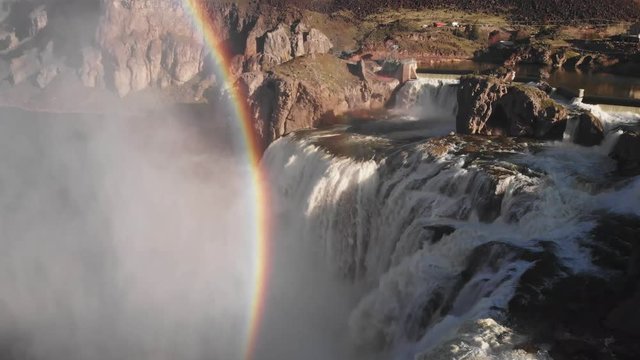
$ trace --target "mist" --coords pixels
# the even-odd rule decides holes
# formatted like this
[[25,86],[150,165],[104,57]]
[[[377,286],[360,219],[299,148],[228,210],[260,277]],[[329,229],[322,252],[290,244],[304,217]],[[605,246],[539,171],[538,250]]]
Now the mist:
[[19,111],[11,111],[2,115],[0,135],[1,158],[0,175],[0,239],[3,249],[0,255],[0,335],[3,351],[9,358],[62,359],[238,359],[242,353],[251,285],[251,225],[247,165],[231,150],[223,151],[219,141],[193,122],[168,119],[87,118],[83,116],[41,115]]
[[[4,359],[241,359],[245,353],[253,279],[253,209],[256,205],[251,197],[250,170],[234,127],[223,119],[213,119],[182,109],[169,108],[148,112],[122,112],[104,115],[50,114],[4,108],[0,125],[0,243],[0,348]],[[255,353],[255,359],[353,359],[346,334],[348,311],[354,304],[356,291],[329,271],[304,228],[304,217],[294,218],[278,204],[267,204],[275,217],[269,285]]]

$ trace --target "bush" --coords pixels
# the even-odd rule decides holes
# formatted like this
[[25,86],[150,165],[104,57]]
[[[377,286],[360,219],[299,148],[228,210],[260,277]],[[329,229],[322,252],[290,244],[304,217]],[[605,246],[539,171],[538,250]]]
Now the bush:
[[470,30],[469,33],[469,39],[475,41],[480,39],[480,26],[476,23],[472,25]]

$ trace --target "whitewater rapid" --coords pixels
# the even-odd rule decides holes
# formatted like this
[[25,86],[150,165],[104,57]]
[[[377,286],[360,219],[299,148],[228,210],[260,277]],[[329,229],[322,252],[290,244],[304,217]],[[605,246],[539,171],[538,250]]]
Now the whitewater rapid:
[[[317,271],[325,271],[359,289],[358,297],[344,322],[352,345],[365,353],[382,354],[382,358],[403,359],[546,359],[549,355],[542,351],[532,354],[518,348],[526,339],[508,326],[508,308],[517,292],[522,275],[532,269],[542,254],[551,253],[566,274],[598,273],[585,244],[595,223],[593,214],[600,212],[640,213],[639,181],[614,182],[609,176],[616,164],[607,156],[619,135],[616,126],[639,120],[631,115],[609,114],[593,109],[610,130],[602,145],[588,148],[572,144],[570,129],[564,142],[535,142],[513,141],[507,144],[484,140],[476,142],[455,135],[438,141],[429,138],[446,134],[454,128],[457,105],[454,81],[414,81],[400,91],[396,112],[404,114],[395,120],[385,120],[385,127],[377,124],[311,131],[282,138],[270,146],[263,159],[263,165],[269,173],[280,222],[297,225],[287,236],[305,243],[324,262]],[[414,121],[423,124],[408,134],[403,124]]]

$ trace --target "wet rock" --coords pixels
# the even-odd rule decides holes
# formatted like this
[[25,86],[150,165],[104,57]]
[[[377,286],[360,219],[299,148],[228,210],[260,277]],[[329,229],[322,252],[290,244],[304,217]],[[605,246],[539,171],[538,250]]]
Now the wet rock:
[[585,273],[573,273],[562,267],[552,247],[532,257],[528,256],[524,259],[534,264],[521,278],[516,292],[509,305],[509,314],[516,327],[530,334],[532,341],[548,349],[551,356],[556,359],[635,359],[640,355],[638,323],[637,318],[639,280],[640,248],[637,243],[637,234],[640,229],[638,218],[613,215],[605,215],[598,219],[596,227],[579,243],[590,252],[594,265],[600,267],[600,271]]
[[622,175],[631,176],[640,175],[640,132],[632,130],[625,130],[618,140],[610,156],[618,162],[618,170]]
[[434,244],[438,242],[445,236],[452,234],[456,230],[455,227],[450,226],[446,225],[430,225],[432,226],[427,226],[426,225],[425,230],[429,230],[432,234],[430,241],[433,245]]
[[577,121],[577,126],[573,137],[574,143],[585,146],[592,146],[599,145],[604,138],[604,127],[601,120],[596,117],[589,111],[582,111],[574,121]]
[[493,104],[507,92],[507,85],[498,79],[490,77],[482,77],[470,76],[461,79],[458,94],[458,103],[460,104],[456,120],[456,124],[457,132],[463,134],[483,134],[488,135],[497,134],[497,131],[488,127],[487,122],[493,111]]
[[517,84],[513,85],[494,77],[476,76],[462,77],[458,93],[458,99],[459,107],[456,119],[457,131],[463,134],[502,135],[521,137],[532,137],[542,139],[560,139],[566,126],[567,110],[551,99],[545,92],[533,87]]

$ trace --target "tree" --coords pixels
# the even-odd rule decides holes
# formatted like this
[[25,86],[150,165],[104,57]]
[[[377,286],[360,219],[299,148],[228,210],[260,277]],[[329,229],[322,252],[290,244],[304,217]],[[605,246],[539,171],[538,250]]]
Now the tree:
[[478,23],[477,22],[472,25],[470,30],[469,33],[469,39],[475,41],[480,39],[480,27]]

